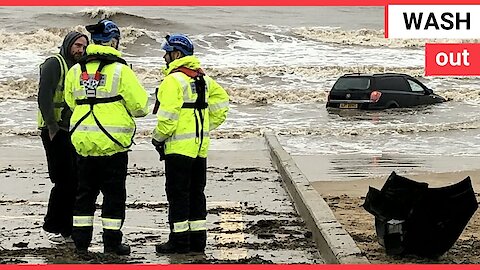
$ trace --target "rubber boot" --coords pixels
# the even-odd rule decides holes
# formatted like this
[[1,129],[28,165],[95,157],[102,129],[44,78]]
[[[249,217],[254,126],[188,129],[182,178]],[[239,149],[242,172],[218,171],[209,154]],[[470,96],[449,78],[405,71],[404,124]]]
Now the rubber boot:
[[122,256],[123,255],[128,255],[131,253],[131,249],[129,245],[125,244],[120,244],[116,246],[104,246],[104,253],[107,254],[114,254]]
[[206,245],[207,236],[207,232],[206,230],[202,230],[200,231],[191,231],[190,234],[190,251],[193,252],[200,253],[204,253]]
[[104,253],[108,254],[125,255],[129,255],[131,251],[130,247],[128,245],[124,244],[121,243],[123,234],[120,230],[114,230],[104,229],[102,237],[103,237],[104,249]]
[[88,254],[88,249],[86,248],[78,248],[76,247],[74,251],[74,253],[80,256],[84,256]]
[[87,226],[85,227],[74,227],[72,233],[72,238],[74,242],[75,246],[75,253],[79,255],[86,255],[88,252],[88,248],[92,239],[93,229],[93,227]]
[[160,244],[157,244],[155,247],[157,253],[166,254],[174,254],[176,253],[181,254],[188,253],[190,250],[189,245],[190,247],[190,236],[189,232],[173,233],[172,231],[169,236],[169,238],[168,242]]

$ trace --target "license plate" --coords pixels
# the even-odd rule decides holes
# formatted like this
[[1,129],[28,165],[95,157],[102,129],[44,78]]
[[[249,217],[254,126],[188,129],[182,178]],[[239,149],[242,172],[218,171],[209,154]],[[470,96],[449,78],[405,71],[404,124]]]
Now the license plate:
[[358,108],[358,104],[352,103],[341,103],[340,105],[339,103],[339,108],[354,109]]

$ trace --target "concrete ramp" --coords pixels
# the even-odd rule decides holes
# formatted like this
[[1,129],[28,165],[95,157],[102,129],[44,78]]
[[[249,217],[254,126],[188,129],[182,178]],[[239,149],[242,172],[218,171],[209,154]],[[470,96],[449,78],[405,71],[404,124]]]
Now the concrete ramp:
[[289,194],[293,200],[297,210],[304,220],[308,228],[312,231],[315,242],[322,256],[328,264],[369,264],[368,259],[363,255],[353,239],[337,220],[328,205],[316,190],[312,186],[308,180],[293,160],[291,156],[286,152],[280,144],[276,136],[272,133],[266,133],[265,136],[272,160],[279,172]]

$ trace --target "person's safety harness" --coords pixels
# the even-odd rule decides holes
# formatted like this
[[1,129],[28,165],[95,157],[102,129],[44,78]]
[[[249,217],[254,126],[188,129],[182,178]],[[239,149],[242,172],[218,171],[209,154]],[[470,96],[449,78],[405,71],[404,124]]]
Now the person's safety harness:
[[[97,55],[90,55],[79,61],[82,73],[81,76],[82,83],[86,92],[86,99],[75,100],[77,105],[83,105],[87,104],[90,105],[90,110],[83,116],[79,120],[71,130],[72,134],[80,124],[91,114],[100,130],[113,142],[123,148],[129,148],[133,143],[133,137],[136,130],[136,125],[129,145],[125,146],[123,145],[108,132],[103,126],[95,115],[93,109],[94,105],[104,103],[110,103],[122,100],[123,98],[120,94],[112,97],[100,98],[96,97],[96,91],[101,79],[101,71],[105,66],[116,62],[127,65],[125,60],[117,56],[111,55],[95,54]],[[86,64],[95,60],[100,60],[100,63],[92,79],[87,72]]]
[[[196,126],[196,140],[200,139],[199,150],[201,147],[203,142],[204,136],[204,118],[202,110],[208,108],[208,104],[205,97],[206,91],[206,84],[204,78],[205,74],[202,69],[193,70],[185,67],[180,67],[175,69],[170,73],[177,72],[181,72],[193,79],[194,83],[195,89],[192,89],[192,93],[194,90],[197,94],[197,98],[195,102],[183,102],[182,108],[190,109],[194,109],[195,122]],[[200,119],[201,127],[199,127],[198,118],[199,117]],[[195,112],[196,110],[198,113],[198,117]]]

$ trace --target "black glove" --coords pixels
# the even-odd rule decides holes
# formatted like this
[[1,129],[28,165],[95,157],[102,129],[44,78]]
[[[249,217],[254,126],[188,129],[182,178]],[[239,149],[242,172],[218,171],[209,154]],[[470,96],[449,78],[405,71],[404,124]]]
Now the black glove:
[[163,161],[165,158],[165,143],[164,141],[160,142],[154,139],[152,139],[152,143],[155,147],[156,151],[158,152],[160,157],[160,161]]

